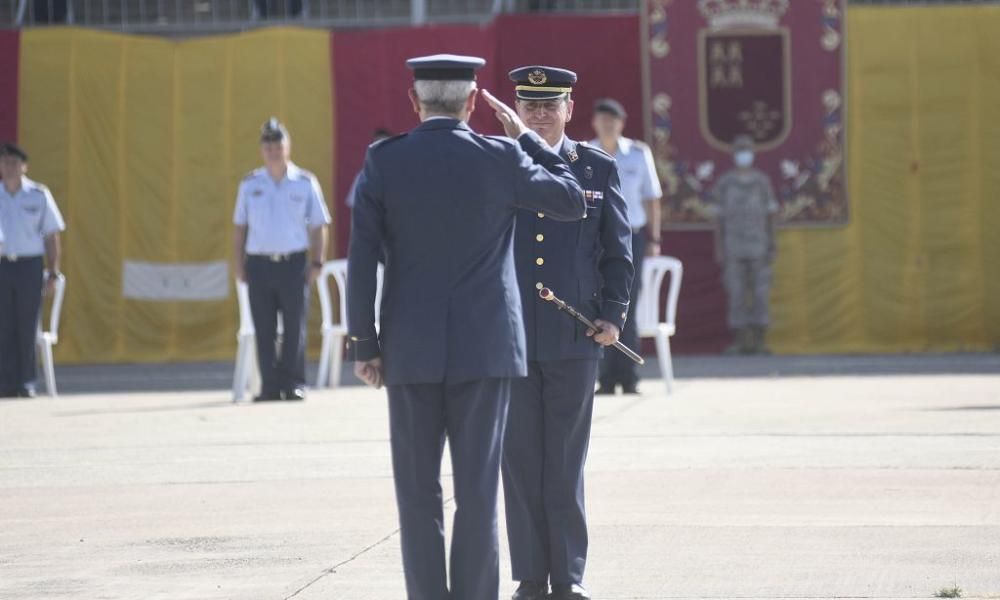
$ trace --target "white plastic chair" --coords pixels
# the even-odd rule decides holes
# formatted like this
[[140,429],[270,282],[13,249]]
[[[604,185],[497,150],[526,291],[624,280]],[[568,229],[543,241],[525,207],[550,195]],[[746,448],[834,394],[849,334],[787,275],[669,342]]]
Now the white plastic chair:
[[54,294],[50,313],[48,330],[43,330],[41,317],[36,336],[37,353],[42,366],[47,393],[51,397],[57,397],[57,389],[54,370],[53,348],[58,342],[58,331],[66,284],[65,276],[60,274],[56,280]]
[[[347,259],[337,259],[325,263],[318,280],[322,322],[322,346],[316,384],[316,388],[331,387],[338,387],[340,383],[343,359],[344,339],[347,333],[347,305],[346,301],[347,279]],[[380,263],[377,270],[377,285],[375,305],[376,327],[378,326],[384,270]],[[336,283],[339,299],[339,322],[333,322],[332,297],[329,282],[331,277]]]
[[240,319],[240,324],[237,336],[237,349],[234,372],[232,393],[234,403],[242,400],[248,392],[252,396],[260,386],[255,343],[255,330],[250,309],[247,283],[237,280],[236,285]]
[[[260,391],[260,376],[257,358],[255,330],[250,307],[248,287],[246,283],[236,280],[236,287],[240,319],[240,324],[237,336],[238,343],[235,363],[232,393],[234,402],[238,402],[244,399],[249,392],[250,399]],[[276,343],[280,343],[283,332],[283,317],[279,313],[277,323],[277,332]]]
[[[681,261],[673,257],[655,256],[644,258],[642,277],[642,287],[636,309],[636,320],[640,338],[654,338],[656,346],[661,375],[664,380],[668,394],[672,392],[674,379],[669,338],[674,335],[676,328],[676,309],[682,280],[683,270]],[[661,286],[666,273],[670,274],[669,288],[664,309],[665,320],[661,320],[661,314],[659,302]]]

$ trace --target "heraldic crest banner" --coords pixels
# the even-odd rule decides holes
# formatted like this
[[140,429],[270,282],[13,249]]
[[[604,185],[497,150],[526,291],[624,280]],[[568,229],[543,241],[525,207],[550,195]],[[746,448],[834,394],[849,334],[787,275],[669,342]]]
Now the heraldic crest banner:
[[665,192],[663,223],[664,229],[701,229],[709,227],[712,183],[731,166],[731,142],[741,134],[753,139],[757,157],[755,165],[770,176],[781,206],[779,221],[783,226],[836,226],[848,222],[848,205],[845,167],[844,0],[646,0],[643,9],[644,65],[647,132]]

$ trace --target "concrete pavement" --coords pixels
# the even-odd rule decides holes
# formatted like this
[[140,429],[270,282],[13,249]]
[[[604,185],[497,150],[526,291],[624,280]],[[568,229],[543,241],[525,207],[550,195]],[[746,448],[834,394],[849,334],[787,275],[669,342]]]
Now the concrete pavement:
[[[639,397],[601,398],[597,404],[587,483],[591,536],[587,585],[598,599],[751,598],[926,598],[957,584],[967,597],[1000,597],[1000,373],[922,375],[917,373],[789,377],[687,378],[669,398],[650,380]],[[313,393],[305,404],[231,405],[225,391],[96,393],[0,403],[0,598],[11,600],[59,598],[100,599],[257,599],[398,600],[404,598],[388,448],[384,393],[356,387]],[[513,591],[503,547],[501,598]]]

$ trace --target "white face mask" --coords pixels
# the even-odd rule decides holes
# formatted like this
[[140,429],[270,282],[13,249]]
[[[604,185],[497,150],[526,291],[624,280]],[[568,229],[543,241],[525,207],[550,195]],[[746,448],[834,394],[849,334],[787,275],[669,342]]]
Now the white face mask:
[[737,167],[744,168],[749,167],[753,164],[754,158],[754,153],[749,150],[742,150],[734,153],[734,162]]

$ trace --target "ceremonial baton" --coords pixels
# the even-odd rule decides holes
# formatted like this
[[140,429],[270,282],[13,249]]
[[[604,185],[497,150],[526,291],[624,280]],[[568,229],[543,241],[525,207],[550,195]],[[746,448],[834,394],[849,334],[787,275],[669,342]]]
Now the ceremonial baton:
[[[586,326],[595,333],[599,333],[601,329],[573,307],[557,297],[549,288],[544,288],[539,291],[539,295],[541,299],[555,303],[559,310],[565,312]],[[631,360],[640,365],[644,365],[644,359],[631,349],[619,341],[616,341],[613,346],[627,356]]]

